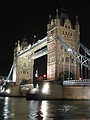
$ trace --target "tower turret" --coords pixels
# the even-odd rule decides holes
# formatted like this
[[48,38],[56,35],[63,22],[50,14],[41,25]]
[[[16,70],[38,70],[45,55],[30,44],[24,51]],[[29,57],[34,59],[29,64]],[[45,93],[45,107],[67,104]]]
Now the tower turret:
[[26,37],[24,35],[23,40],[21,46],[22,46],[22,50],[27,48],[28,47],[28,43]]
[[63,26],[64,26],[64,22],[66,18],[67,19],[68,18],[69,19],[67,14],[65,9],[63,8],[65,7],[61,8],[60,21],[60,25]]
[[71,58],[69,54],[65,53],[67,52],[65,51],[63,46],[57,38],[56,36],[59,35],[61,39],[65,42],[65,44],[70,46],[70,47],[75,49],[75,50],[79,52],[79,47],[77,43],[79,43],[76,41],[80,40],[79,31],[79,26],[78,19],[76,19],[75,30],[73,27],[71,23],[72,23],[67,14],[65,9],[63,7],[61,10],[60,16],[59,18],[58,9],[56,11],[56,16],[54,20],[55,21],[51,20],[50,27],[51,28],[47,30],[47,38],[48,36],[47,45],[48,52],[47,57],[47,79],[52,80],[56,80],[60,79],[61,80],[68,79],[72,79],[79,78],[80,75],[79,70],[79,65]]
[[56,16],[54,21],[56,26],[60,25],[60,20],[58,12],[58,9],[56,9]]
[[76,40],[79,41],[80,39],[80,26],[78,20],[78,16],[76,14],[76,21],[75,26],[76,36]]
[[47,25],[47,29],[48,31],[51,27],[51,13],[49,16],[49,20]]
[[18,40],[17,51],[18,53],[20,50],[20,40]]
[[78,16],[76,14],[76,21],[75,25],[75,29],[78,33],[80,30],[80,28],[78,20]]

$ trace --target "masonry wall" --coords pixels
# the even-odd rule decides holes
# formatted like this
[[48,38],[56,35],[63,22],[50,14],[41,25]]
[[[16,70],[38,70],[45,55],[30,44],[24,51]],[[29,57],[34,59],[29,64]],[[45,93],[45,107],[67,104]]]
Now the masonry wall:
[[5,89],[6,91],[9,90],[10,90],[10,94],[9,92],[8,95],[13,97],[14,96],[19,97],[20,96],[19,87],[18,85],[7,85]]
[[63,89],[63,98],[66,99],[89,99],[90,101],[90,86],[64,86]]
[[[41,93],[42,91],[43,84],[44,85],[48,83],[49,85],[49,90],[47,94],[49,95],[49,98],[53,100],[54,99],[59,99],[57,100],[64,99],[73,99],[74,100],[75,99],[80,100],[84,99],[82,100],[90,100],[90,86],[64,86],[60,85],[60,84],[59,80],[58,82],[54,81],[50,82],[51,81],[40,81],[39,84],[39,88]],[[17,96],[18,97],[22,95],[19,93],[19,86],[15,85],[16,86],[12,85],[14,86],[8,86],[7,85],[6,90],[9,89],[10,89],[11,92],[10,92],[9,96]]]
[[51,94],[52,98],[60,99],[64,98],[62,97],[63,95],[63,91],[62,86],[58,85],[50,85],[53,86],[49,88],[51,88]]
[[[78,100],[79,99],[90,100],[90,86],[64,86],[60,85],[60,84],[59,80],[58,82],[52,81],[53,82],[49,82],[49,88],[49,92],[50,98],[55,99],[77,99]],[[40,83],[43,84],[41,86],[44,84],[48,83],[48,82],[44,81]]]

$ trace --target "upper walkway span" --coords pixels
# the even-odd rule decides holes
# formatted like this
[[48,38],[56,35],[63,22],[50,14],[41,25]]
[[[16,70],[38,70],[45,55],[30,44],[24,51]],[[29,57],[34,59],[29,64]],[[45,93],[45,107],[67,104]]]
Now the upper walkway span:
[[[22,57],[29,55],[31,55],[36,51],[43,48],[43,47],[47,46],[47,36],[41,40],[38,40],[37,43],[33,44],[32,46],[28,46],[30,47],[24,50],[20,51],[21,52],[17,54],[17,57],[21,57],[24,56]],[[35,55],[34,54],[34,56],[35,56]]]

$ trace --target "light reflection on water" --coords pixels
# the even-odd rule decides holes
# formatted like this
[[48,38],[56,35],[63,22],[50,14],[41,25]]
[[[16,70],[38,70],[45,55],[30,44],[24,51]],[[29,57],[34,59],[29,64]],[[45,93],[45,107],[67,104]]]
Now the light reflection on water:
[[4,120],[7,120],[8,118],[13,119],[15,115],[14,113],[13,104],[11,102],[11,107],[9,109],[9,98],[8,97],[4,97],[6,98],[3,100],[5,100],[3,108],[3,112]]
[[33,101],[28,101],[24,98],[14,98],[4,97],[6,98],[1,97],[0,100],[0,120],[90,120],[90,101],[35,101],[31,100]]
[[47,112],[48,106],[48,102],[46,101],[42,101],[41,104],[41,108],[40,109],[42,118],[44,119],[42,120],[46,120],[47,115],[48,113]]

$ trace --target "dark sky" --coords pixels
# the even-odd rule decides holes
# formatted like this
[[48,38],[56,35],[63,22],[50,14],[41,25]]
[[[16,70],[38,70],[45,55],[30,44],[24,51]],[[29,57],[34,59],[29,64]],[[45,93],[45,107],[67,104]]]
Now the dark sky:
[[79,0],[53,0],[43,1],[39,0],[35,1],[36,0],[30,0],[30,2],[24,1],[26,2],[13,2],[15,1],[9,2],[4,2],[0,3],[0,75],[7,75],[13,62],[13,53],[15,42],[17,42],[19,38],[21,41],[24,34],[27,38],[29,43],[31,43],[33,39],[34,33],[37,37],[37,40],[45,37],[47,33],[47,29],[48,17],[50,13],[52,16],[52,18],[55,18],[55,13],[57,8],[59,9],[59,13],[61,8],[64,5],[65,8],[70,19],[71,19],[72,23],[75,23],[75,19],[76,15],[77,14],[79,18],[80,27],[81,31],[81,41],[86,47],[90,48],[89,40],[90,40],[90,17],[90,5],[88,1],[87,2],[84,0],[80,3],[79,2],[78,4]]

